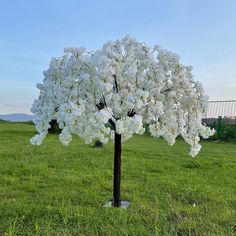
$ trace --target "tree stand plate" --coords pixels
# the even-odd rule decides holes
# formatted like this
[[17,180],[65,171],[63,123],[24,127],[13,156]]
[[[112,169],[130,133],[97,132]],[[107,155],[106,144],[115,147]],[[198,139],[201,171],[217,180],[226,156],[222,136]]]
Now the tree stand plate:
[[[119,208],[126,209],[130,207],[131,203],[132,202],[128,201],[124,200],[125,201],[121,201],[121,206],[120,207],[116,207]],[[103,207],[107,208],[112,207],[116,208],[113,206],[113,201],[110,201],[106,203]]]

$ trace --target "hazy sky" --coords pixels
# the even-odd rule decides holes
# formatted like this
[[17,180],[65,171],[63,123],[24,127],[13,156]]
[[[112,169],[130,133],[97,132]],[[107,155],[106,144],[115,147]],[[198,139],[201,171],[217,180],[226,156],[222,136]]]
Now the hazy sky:
[[182,63],[193,65],[195,79],[201,81],[211,100],[217,100],[236,99],[236,0],[230,0],[154,0],[106,0],[66,0],[0,0],[0,114],[20,112],[29,113],[32,102],[39,94],[34,84],[43,80],[42,73],[48,66],[51,57],[60,56],[63,52],[63,47],[76,46],[84,46],[89,50],[95,50],[108,40],[114,40],[128,34],[132,35],[140,41],[144,41],[151,45],[157,44],[180,55]]

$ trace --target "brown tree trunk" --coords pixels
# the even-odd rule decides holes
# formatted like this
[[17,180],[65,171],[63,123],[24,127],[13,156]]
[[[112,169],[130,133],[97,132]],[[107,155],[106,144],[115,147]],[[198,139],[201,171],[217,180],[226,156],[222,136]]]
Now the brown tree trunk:
[[114,207],[119,207],[121,206],[120,193],[120,187],[121,169],[121,135],[116,133],[115,132],[115,136],[114,153],[114,174],[113,191],[113,203]]

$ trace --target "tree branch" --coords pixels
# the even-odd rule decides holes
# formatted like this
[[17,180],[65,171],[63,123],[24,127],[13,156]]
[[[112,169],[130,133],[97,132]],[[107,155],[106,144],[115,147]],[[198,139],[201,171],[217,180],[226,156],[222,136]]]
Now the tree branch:
[[128,111],[127,116],[132,117],[137,113],[133,110],[135,109],[130,109],[132,110]]
[[174,90],[171,88],[169,88],[165,90],[160,92],[160,93],[164,93],[169,92]]
[[113,77],[115,80],[115,89],[118,94],[119,90],[118,92],[118,87],[117,78],[115,74],[114,73]]
[[111,124],[115,131],[115,124],[112,119],[109,119],[109,123]]

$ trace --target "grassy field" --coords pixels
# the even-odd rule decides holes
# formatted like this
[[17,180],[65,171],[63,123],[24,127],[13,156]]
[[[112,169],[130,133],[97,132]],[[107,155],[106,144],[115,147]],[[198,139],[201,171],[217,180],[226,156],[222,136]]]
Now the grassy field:
[[95,148],[85,144],[76,136],[69,147],[62,147],[56,135],[49,135],[41,147],[29,146],[29,138],[34,135],[34,126],[25,124],[12,124],[0,122],[0,235],[84,235],[92,236],[99,235],[103,236],[130,235],[140,236],[151,235],[236,235],[236,143],[220,143],[202,142],[203,148],[198,158],[193,159],[188,156],[189,147],[180,139],[173,147],[167,146],[166,141],[154,139],[148,136],[136,136],[123,144],[122,161],[122,180],[121,187],[122,199],[129,200],[133,203],[128,210],[101,207],[112,197],[113,169],[113,147],[111,143],[102,148]]

